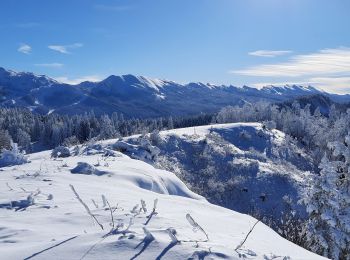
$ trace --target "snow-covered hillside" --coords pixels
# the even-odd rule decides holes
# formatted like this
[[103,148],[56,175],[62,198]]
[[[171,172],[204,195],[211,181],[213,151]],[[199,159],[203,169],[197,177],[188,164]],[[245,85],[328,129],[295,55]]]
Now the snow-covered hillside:
[[[301,248],[282,238],[276,233],[260,222],[256,224],[256,219],[209,203],[202,197],[192,192],[172,173],[156,169],[144,162],[132,159],[110,148],[121,148],[121,142],[117,146],[113,140],[101,145],[90,146],[86,149],[75,149],[70,157],[51,159],[49,151],[29,155],[30,163],[3,168],[0,172],[0,245],[1,259],[203,259],[207,256],[213,259],[237,259],[244,257],[251,259],[320,259],[322,258]],[[198,233],[192,230],[196,225],[191,218],[201,226],[208,236],[208,242],[205,234],[197,229]],[[240,248],[234,251],[243,241],[254,224],[255,228]],[[158,214],[152,214],[155,200],[159,200],[154,211]],[[79,202],[79,198],[87,205],[87,209]],[[88,210],[97,220],[101,226],[89,215]]]
[[[288,228],[296,230],[300,227],[295,224],[307,217],[305,205],[298,203],[304,197],[304,193],[308,189],[310,177],[313,169],[312,160],[293,140],[280,131],[268,129],[259,123],[234,123],[227,124],[203,126],[163,131],[158,135],[134,136],[125,138],[126,141],[135,145],[141,145],[147,139],[160,150],[159,154],[153,163],[158,167],[175,173],[190,186],[192,190],[204,196],[212,203],[244,213],[265,218],[264,221],[291,239],[297,239],[288,236]],[[126,153],[137,158],[132,152]],[[289,222],[289,227],[286,226],[287,218]]]

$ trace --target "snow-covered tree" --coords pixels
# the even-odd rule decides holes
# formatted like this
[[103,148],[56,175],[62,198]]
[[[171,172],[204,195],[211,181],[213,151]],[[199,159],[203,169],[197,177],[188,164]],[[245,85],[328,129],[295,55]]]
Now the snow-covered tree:
[[21,148],[27,152],[30,152],[31,150],[31,138],[29,134],[25,131],[21,129],[18,129],[17,135],[17,139],[16,141]]
[[80,121],[77,131],[77,136],[80,142],[84,142],[88,140],[91,136],[91,131],[90,124],[88,120],[89,119],[84,118],[84,119]]
[[116,133],[112,122],[108,116],[109,115],[105,115],[101,117],[101,122],[100,133],[99,135],[100,139],[109,139],[113,137],[115,137]]
[[11,143],[11,148],[9,149],[4,149],[1,151],[0,158],[0,167],[10,166],[14,165],[18,165],[23,164],[28,162],[28,160],[24,153],[19,150],[17,144],[15,143]]
[[321,171],[319,176],[315,177],[312,187],[306,196],[305,203],[310,217],[306,233],[309,246],[313,251],[333,259],[350,259],[350,133],[341,141],[329,142],[327,153],[322,160],[320,167]]
[[0,152],[3,149],[9,149],[11,146],[11,137],[8,133],[7,131],[0,130]]

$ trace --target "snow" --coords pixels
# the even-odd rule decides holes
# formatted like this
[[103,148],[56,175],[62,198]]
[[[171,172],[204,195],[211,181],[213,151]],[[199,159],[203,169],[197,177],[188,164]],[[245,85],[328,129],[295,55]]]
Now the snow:
[[17,144],[13,143],[12,146],[11,150],[3,149],[0,155],[0,167],[8,166],[13,165],[17,165],[24,164],[28,162],[28,158],[23,153],[19,151]]
[[143,88],[149,88],[154,90],[157,92],[159,92],[163,87],[169,83],[173,83],[164,80],[156,79],[152,79],[142,76],[126,75],[121,76],[121,78],[126,82],[127,82],[132,78],[136,79],[138,82],[136,85]]
[[[214,259],[239,259],[239,253],[250,259],[289,259],[323,259],[318,256],[301,248],[282,238],[268,227],[259,222],[240,250],[235,251],[257,219],[209,203],[202,197],[192,192],[172,173],[157,169],[146,163],[116,152],[117,156],[105,157],[98,153],[88,155],[82,154],[65,158],[56,159],[50,158],[51,150],[29,155],[30,163],[10,167],[2,168],[0,172],[0,237],[1,259],[150,259],[199,259],[205,255]],[[106,174],[100,175],[71,174],[71,170],[80,164],[86,165]],[[190,214],[191,218],[208,234],[209,241],[196,243],[192,241],[206,241],[206,236],[201,232],[194,232],[186,214]],[[72,185],[79,196],[104,228],[104,230],[91,218],[83,205],[79,202],[70,185]],[[115,226],[112,233],[110,210],[106,205],[106,199],[112,208]],[[139,209],[139,204],[147,207],[147,213]],[[152,211],[153,203],[158,200],[156,208]],[[199,127],[196,132],[207,131]],[[177,243],[175,238],[183,242]]]
[[52,114],[55,110],[56,109],[50,109],[47,114],[48,115]]
[[227,124],[217,124],[209,126],[206,125],[187,128],[183,128],[175,129],[164,131],[161,132],[161,135],[165,136],[168,135],[173,134],[186,137],[190,135],[198,135],[198,137],[204,138],[211,131],[215,129],[222,129],[220,130],[231,129],[237,127],[247,126],[256,127],[257,129],[261,129],[262,127],[260,123],[231,123]]
[[[152,143],[159,148],[160,152],[153,163],[158,167],[175,173],[195,190],[212,202],[243,213],[252,213],[252,206],[255,214],[273,218],[277,224],[286,212],[293,210],[300,219],[305,219],[307,215],[305,205],[296,203],[304,197],[304,190],[308,188],[312,167],[310,158],[305,151],[299,147],[282,132],[275,129],[265,129],[261,123],[230,123],[193,127],[163,131],[159,133],[159,139]],[[135,135],[122,140],[132,146],[134,150],[140,149],[143,139],[152,137]],[[291,199],[292,203],[288,204],[284,200],[285,195]],[[266,194],[267,200],[260,199],[261,194]],[[149,162],[140,157],[132,157]]]

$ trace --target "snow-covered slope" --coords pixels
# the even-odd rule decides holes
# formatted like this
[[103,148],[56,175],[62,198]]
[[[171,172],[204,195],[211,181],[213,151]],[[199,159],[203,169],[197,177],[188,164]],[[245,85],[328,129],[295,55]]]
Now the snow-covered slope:
[[293,140],[280,131],[266,129],[261,123],[235,123],[231,124],[212,125],[162,131],[157,138],[151,136],[142,138],[135,136],[126,138],[127,142],[137,145],[145,138],[149,138],[151,142],[160,149],[160,153],[154,163],[159,167],[174,172],[197,192],[206,197],[210,202],[244,213],[264,217],[273,222],[276,229],[285,224],[280,222],[284,218],[305,219],[306,215],[305,206],[297,202],[303,198],[313,167],[311,159]]
[[24,72],[18,73],[0,68],[0,106],[11,107],[26,107],[38,113],[45,114],[54,112],[61,114],[83,114],[88,111],[94,111],[96,115],[107,114],[114,112],[123,113],[125,117],[132,117],[145,118],[165,116],[174,116],[216,112],[226,105],[239,105],[249,102],[265,101],[272,102],[278,102],[305,95],[318,94],[328,95],[332,99],[344,102],[349,101],[350,97],[346,95],[334,95],[325,93],[311,87],[293,86],[276,87],[272,86],[266,87],[259,90],[255,88],[217,85],[198,83],[181,84],[167,80],[151,79],[141,76],[128,75],[118,76],[112,75],[99,82],[86,82],[76,85],[63,84],[47,77]]
[[[172,173],[156,169],[141,161],[134,160],[118,152],[106,149],[106,145],[92,147],[82,153],[75,150],[78,155],[65,158],[50,159],[50,151],[29,155],[30,163],[10,167],[2,168],[0,172],[0,245],[1,259],[202,259],[206,256],[216,259],[237,259],[244,256],[250,259],[320,259],[322,258],[301,248],[282,238],[266,226],[259,222],[241,248],[235,251],[257,220],[251,217],[220,207],[212,205],[200,196],[192,192]],[[205,231],[210,239],[205,243],[206,235],[200,231],[194,232],[186,217],[188,213]],[[79,202],[70,185],[73,185],[74,189],[103,227],[103,231],[88,214],[83,205]],[[159,199],[156,209],[157,214],[150,216],[155,199]],[[147,213],[139,210],[142,199],[146,202]],[[111,210],[115,227],[125,224],[111,233],[112,225]],[[174,235],[181,243],[172,242]],[[101,198],[102,194],[106,199]]]

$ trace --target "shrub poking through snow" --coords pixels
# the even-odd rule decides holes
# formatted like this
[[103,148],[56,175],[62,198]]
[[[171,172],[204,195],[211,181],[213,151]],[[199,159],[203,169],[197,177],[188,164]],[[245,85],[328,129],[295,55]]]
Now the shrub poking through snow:
[[187,215],[186,213],[186,218],[190,224],[193,228],[193,231],[196,232],[199,230],[200,231],[206,236],[206,240],[201,242],[205,242],[209,241],[209,238],[207,234],[204,230],[192,217],[189,213]]
[[51,157],[54,158],[63,158],[70,157],[71,155],[69,148],[64,146],[59,146],[55,148],[54,148],[51,153]]
[[153,209],[150,215],[148,217],[147,215],[147,220],[145,224],[146,225],[149,223],[153,216],[157,215],[158,213],[156,211],[157,206],[158,202],[158,199],[156,199],[155,198],[154,203]]
[[10,150],[4,149],[2,151],[0,157],[0,167],[11,166],[15,165],[19,165],[23,164],[28,163],[28,160],[24,153],[20,152],[16,143],[12,143],[12,147]]
[[176,236],[177,232],[174,228],[168,228],[167,231],[170,238],[172,242],[172,244],[176,244],[180,242],[177,238]]
[[152,146],[149,140],[145,138],[141,138],[140,141],[140,145],[135,145],[122,141],[118,141],[112,145],[111,144],[111,148],[122,153],[129,155],[131,158],[144,161],[154,161],[160,153],[160,149],[156,146]]
[[85,162],[78,162],[78,164],[75,168],[71,170],[71,173],[76,174],[94,175],[100,176],[103,175],[108,173],[104,171],[101,171],[97,169],[93,166]]
[[97,203],[96,203],[94,199],[90,199],[92,200],[92,202],[96,208],[97,210],[99,208]]
[[15,209],[16,211],[27,208],[28,207],[32,205],[34,205],[35,201],[34,195],[33,194],[29,194],[26,199],[19,200],[6,202],[7,203],[2,203],[0,204],[0,208],[11,209]]
[[106,198],[103,194],[101,195],[103,206],[102,206],[104,209],[107,205],[107,199]]
[[130,233],[130,229],[131,227],[134,223],[134,219],[132,216],[129,221],[129,223],[125,230],[122,232],[124,235],[128,233]]
[[250,234],[251,234],[255,227],[260,221],[261,220],[257,220],[253,226],[251,228],[245,237],[243,241],[242,239],[242,241],[235,249],[235,250],[240,256],[240,252],[239,254],[238,250],[241,249],[244,244],[247,240]]
[[137,215],[140,213],[141,209],[139,209],[139,204],[136,204],[130,212],[136,216]]
[[141,206],[144,213],[147,213],[147,209],[145,201],[141,199]]

